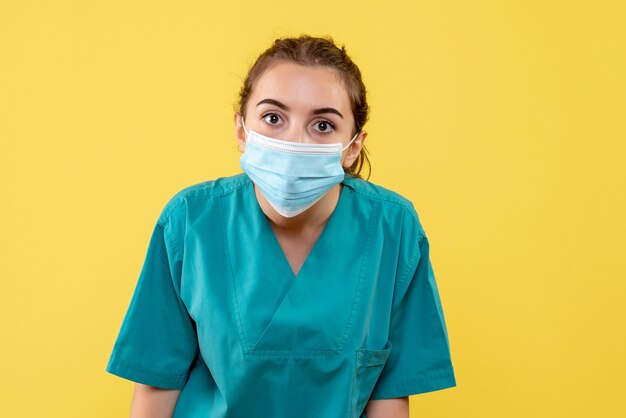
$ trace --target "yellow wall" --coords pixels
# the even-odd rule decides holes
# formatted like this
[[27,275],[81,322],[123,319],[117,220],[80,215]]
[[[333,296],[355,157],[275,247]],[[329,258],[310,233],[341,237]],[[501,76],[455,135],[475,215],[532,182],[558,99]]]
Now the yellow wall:
[[373,162],[372,181],[402,193],[413,201],[431,241],[431,254],[445,310],[458,387],[411,397],[412,417],[626,417],[624,397],[626,369],[626,244],[626,76],[626,7],[623,1],[464,1],[345,2],[243,1],[0,1],[0,305],[2,321],[1,415],[9,417],[127,417],[133,384],[103,371],[133,291],[155,219],[170,195],[187,185],[240,171],[233,132],[232,107],[248,64],[277,37],[305,33],[331,36],[346,47],[360,67],[369,90],[372,111],[367,142]]

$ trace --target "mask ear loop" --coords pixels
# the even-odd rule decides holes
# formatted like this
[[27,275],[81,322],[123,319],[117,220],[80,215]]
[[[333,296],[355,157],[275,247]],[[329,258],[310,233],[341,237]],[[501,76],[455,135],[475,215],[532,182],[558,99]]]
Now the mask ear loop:
[[346,146],[342,148],[342,152],[346,150],[358,136],[360,133],[361,132],[357,132],[355,135]]
[[241,118],[243,128],[245,133],[247,134],[245,135],[249,135],[249,133],[246,129],[243,114]]
[[[342,152],[346,150],[358,136],[361,132],[360,131],[355,134],[355,135],[346,146],[342,148]],[[342,166],[343,164],[343,159],[341,162]]]

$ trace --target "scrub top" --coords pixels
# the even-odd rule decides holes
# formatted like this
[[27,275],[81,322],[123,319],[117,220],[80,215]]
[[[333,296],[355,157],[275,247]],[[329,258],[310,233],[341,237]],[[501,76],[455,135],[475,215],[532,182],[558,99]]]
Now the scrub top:
[[288,418],[363,418],[368,400],[402,397],[456,386],[445,320],[429,254],[429,242],[412,203],[399,194],[345,173],[339,201],[296,277],[255,195],[253,184],[246,173],[193,184],[175,193],[163,208],[154,227],[140,274],[105,371],[132,381],[161,388],[181,390],[173,416],[177,418],[240,418],[255,417]]

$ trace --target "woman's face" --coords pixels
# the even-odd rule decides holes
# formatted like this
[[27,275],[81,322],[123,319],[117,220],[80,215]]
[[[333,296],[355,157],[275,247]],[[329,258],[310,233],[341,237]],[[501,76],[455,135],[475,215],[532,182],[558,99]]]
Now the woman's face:
[[[308,143],[341,143],[345,147],[355,134],[355,125],[348,94],[335,70],[324,66],[309,67],[285,61],[280,61],[269,68],[255,83],[246,106],[245,126],[248,131],[253,130],[267,136],[288,141]],[[363,131],[342,155],[342,165],[349,168],[358,156],[367,133]],[[244,152],[246,137],[241,121],[241,115],[235,113],[235,129],[240,151]]]

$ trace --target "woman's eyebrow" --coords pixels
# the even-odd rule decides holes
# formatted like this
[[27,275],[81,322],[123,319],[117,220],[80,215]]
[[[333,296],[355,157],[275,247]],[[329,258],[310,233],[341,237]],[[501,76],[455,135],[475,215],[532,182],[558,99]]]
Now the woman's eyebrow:
[[[331,107],[326,107],[322,108],[311,110],[311,115],[317,115],[327,113],[333,113],[337,115],[343,119],[343,115],[336,109]],[[267,98],[258,102],[256,106],[258,106],[264,103],[272,104],[286,111],[289,111],[289,107],[282,103],[277,100],[269,98]]]
[[310,114],[315,115],[327,113],[333,113],[337,115],[343,119],[343,116],[337,109],[329,107],[324,107],[326,108],[321,108],[313,110]]

